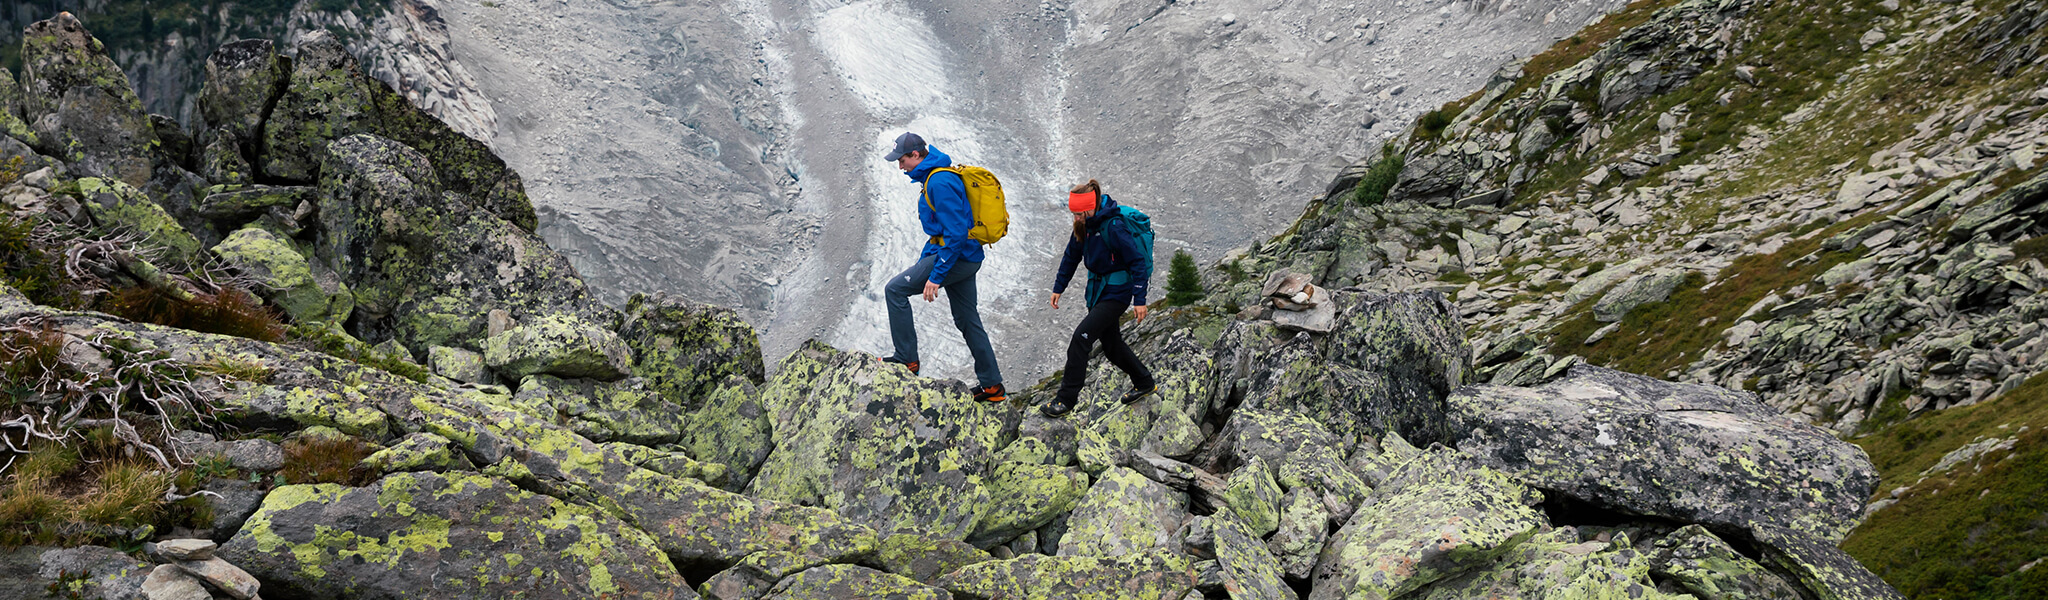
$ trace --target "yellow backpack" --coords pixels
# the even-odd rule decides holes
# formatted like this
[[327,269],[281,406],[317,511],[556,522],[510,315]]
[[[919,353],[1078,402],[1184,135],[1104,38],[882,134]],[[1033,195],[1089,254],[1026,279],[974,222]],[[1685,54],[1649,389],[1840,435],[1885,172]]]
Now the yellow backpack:
[[[962,165],[933,169],[932,173],[951,172],[962,177],[974,224],[969,233],[969,237],[985,245],[992,245],[1007,235],[1008,219],[1004,193],[996,176],[989,170],[981,167]],[[927,204],[936,212],[927,184],[924,193]],[[934,237],[943,245],[943,238]]]

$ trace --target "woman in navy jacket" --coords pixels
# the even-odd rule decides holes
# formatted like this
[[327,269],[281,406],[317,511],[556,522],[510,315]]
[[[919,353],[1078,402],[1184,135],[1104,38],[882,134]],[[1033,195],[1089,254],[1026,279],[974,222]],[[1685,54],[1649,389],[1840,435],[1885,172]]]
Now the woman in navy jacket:
[[1069,343],[1063,380],[1056,397],[1041,408],[1045,415],[1060,418],[1072,410],[1086,381],[1088,359],[1095,342],[1101,342],[1108,360],[1129,376],[1134,386],[1121,400],[1128,405],[1155,391],[1154,377],[1121,337],[1119,318],[1127,310],[1132,310],[1140,322],[1147,316],[1146,293],[1152,266],[1149,257],[1121,214],[1122,208],[1104,193],[1095,179],[1071,189],[1069,206],[1074,218],[1073,234],[1068,240],[1051,296],[1051,306],[1056,309],[1078,266],[1085,264],[1089,272],[1086,299],[1089,312],[1076,329]]

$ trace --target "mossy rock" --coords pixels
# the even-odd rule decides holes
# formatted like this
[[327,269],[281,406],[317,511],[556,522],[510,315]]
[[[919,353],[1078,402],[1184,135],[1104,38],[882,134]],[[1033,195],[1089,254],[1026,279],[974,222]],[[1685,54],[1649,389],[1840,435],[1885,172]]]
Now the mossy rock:
[[1194,567],[1185,557],[1169,552],[1152,552],[1111,558],[1029,555],[1010,560],[990,561],[969,565],[941,578],[938,585],[952,592],[955,598],[970,600],[1179,600],[1195,587]]
[[1328,543],[1321,555],[1313,576],[1318,592],[1311,598],[1391,598],[1419,590],[1431,583],[1485,566],[1532,535],[1546,522],[1533,507],[1542,496],[1495,470],[1469,465],[1451,451],[1438,451],[1408,464],[1412,474],[1390,493],[1377,496],[1372,504],[1358,510]]
[[568,314],[550,314],[485,340],[483,347],[486,364],[498,375],[509,380],[520,380],[532,374],[614,381],[630,374],[630,352],[616,334],[603,327]]
[[[114,178],[140,188],[149,180],[158,143],[153,125],[124,73],[106,53],[106,48],[71,13],[60,13],[53,18],[32,24],[23,32],[21,54],[23,69],[19,100],[21,122],[31,130],[26,136],[16,136],[33,143],[41,153],[59,157],[79,175]],[[14,124],[6,124],[11,134]]]
[[855,565],[833,564],[808,569],[783,578],[766,596],[766,600],[805,600],[821,598],[856,598],[880,600],[951,600],[952,596],[946,590],[921,583],[905,577]]
[[698,461],[683,453],[620,442],[609,442],[601,444],[605,450],[623,458],[638,466],[669,476],[696,480],[717,487],[725,487],[727,483],[727,471],[725,465]]
[[990,505],[967,538],[970,543],[985,547],[1005,542],[1050,523],[1056,517],[1070,511],[1090,487],[1088,477],[1077,469],[1036,463],[1005,462],[999,464],[986,479]]
[[403,438],[391,446],[374,452],[359,464],[372,473],[390,473],[412,471],[432,471],[437,472],[472,469],[465,455],[461,454],[447,438],[429,433],[414,433]]
[[232,135],[229,141],[257,139],[261,134],[265,113],[282,90],[287,76],[287,61],[277,54],[274,43],[267,39],[246,39],[225,43],[208,56],[205,67],[205,79],[198,98],[199,112],[204,121],[221,133]]
[[628,302],[619,335],[633,352],[635,374],[648,379],[651,386],[669,400],[690,410],[701,408],[706,397],[732,377],[739,377],[758,385],[764,381],[764,362],[755,330],[730,309],[693,303],[659,294],[651,296],[636,293]]
[[682,410],[648,390],[644,380],[631,378],[609,383],[587,379],[565,379],[549,375],[530,375],[521,380],[514,402],[525,407],[532,407],[537,418],[551,418],[563,423],[583,437],[599,442],[615,441],[650,446],[674,442],[681,436]]
[[751,482],[754,475],[775,447],[769,416],[758,398],[755,386],[743,378],[731,377],[705,399],[703,408],[684,420],[683,430],[678,445],[701,460],[724,465],[728,473],[725,489],[738,492]]
[[813,340],[782,361],[778,375],[761,389],[760,402],[770,411],[775,448],[749,486],[749,493],[763,498],[829,508],[853,520],[886,531],[909,528],[940,538],[965,539],[988,508],[990,497],[984,484],[992,469],[992,455],[1022,416],[1017,403],[994,405],[974,402],[963,386],[913,376],[870,355],[841,351]]
[[963,541],[935,539],[916,534],[900,533],[883,538],[873,559],[875,565],[889,572],[899,574],[921,582],[934,583],[941,577],[968,565],[994,560],[990,554]]
[[1231,419],[1217,435],[1212,450],[1217,456],[1207,462],[1223,462],[1226,455],[1229,462],[1242,465],[1258,462],[1267,466],[1275,482],[1284,490],[1307,489],[1320,496],[1327,495],[1339,498],[1344,506],[1355,506],[1371,493],[1372,488],[1349,467],[1343,453],[1353,446],[1348,440],[1332,433],[1316,420],[1289,410],[1245,407],[1233,413]]
[[197,264],[205,251],[199,240],[184,229],[171,215],[136,188],[120,180],[89,177],[77,181],[79,193],[100,229],[108,231],[131,231],[147,237],[148,243],[162,248],[167,251],[169,262],[184,265]]
[[779,582],[789,575],[830,563],[826,559],[812,555],[802,555],[779,551],[764,551],[750,554],[736,564],[708,578],[698,588],[698,594],[710,600],[751,600],[763,597]]
[[1183,453],[1199,442],[1199,429],[1192,426],[1205,420],[1216,389],[1214,363],[1208,351],[1196,342],[1191,332],[1179,329],[1155,344],[1140,349],[1155,380],[1156,392],[1130,405],[1123,404],[1119,399],[1131,389],[1129,379],[1106,361],[1101,361],[1090,371],[1089,384],[1078,398],[1074,411],[1066,419],[1080,429],[1091,430],[1117,450],[1136,449],[1149,444],[1159,449]]
[[1221,567],[1225,586],[1233,600],[1296,600],[1296,594],[1283,579],[1283,571],[1279,561],[1271,552],[1255,528],[1237,515],[1234,510],[1222,510],[1211,519],[1214,529],[1214,548],[1217,564]]
[[[285,486],[272,491],[259,510],[217,554],[261,579],[271,595],[335,598],[380,598],[438,594],[472,597],[511,595],[534,598],[672,598],[673,591],[687,585],[648,535],[604,511],[527,492],[502,479],[474,474],[398,473],[359,489],[329,484]],[[443,572],[460,572],[462,577],[445,577]],[[442,569],[421,569],[420,565],[440,565]]]
[[1114,467],[1101,474],[1068,518],[1058,554],[1062,556],[1087,556],[1110,557],[1160,550],[1178,552],[1182,542],[1174,535],[1187,516],[1185,494],[1154,481],[1128,468]]
[[338,278],[323,267],[314,265],[287,242],[269,231],[254,226],[236,231],[214,248],[213,252],[227,263],[235,266],[261,283],[258,292],[276,305],[297,324],[345,323],[354,308],[354,296]]
[[1617,533],[1613,542],[1591,541],[1581,542],[1579,533],[1569,526],[1537,534],[1501,555],[1490,565],[1438,583],[1414,597],[1430,600],[1451,600],[1482,597],[1501,598],[1626,598],[1648,600],[1681,600],[1692,596],[1662,592],[1649,575],[1655,562],[1652,557],[1630,546],[1626,534]]
[[1802,597],[1800,590],[1755,561],[1741,554],[1728,544],[1699,525],[1687,525],[1656,541],[1656,564],[1650,573],[1676,582],[1682,588],[1701,600],[1794,600]]
[[482,354],[471,350],[441,346],[434,346],[428,349],[428,366],[436,374],[458,382],[478,384],[489,384],[495,380],[487,369]]
[[31,145],[36,144],[36,139],[22,115],[24,101],[21,89],[12,72],[4,67],[0,67],[0,135],[10,136]]
[[1283,492],[1274,478],[1274,474],[1263,459],[1255,458],[1230,473],[1227,479],[1223,497],[1224,504],[1229,507],[1233,515],[1257,538],[1263,538],[1279,527],[1280,508]]
[[1311,576],[1319,554],[1328,536],[1329,513],[1319,495],[1310,488],[1296,488],[1287,492],[1281,503],[1279,527],[1269,541],[1269,549],[1278,561],[1285,577],[1306,581]]

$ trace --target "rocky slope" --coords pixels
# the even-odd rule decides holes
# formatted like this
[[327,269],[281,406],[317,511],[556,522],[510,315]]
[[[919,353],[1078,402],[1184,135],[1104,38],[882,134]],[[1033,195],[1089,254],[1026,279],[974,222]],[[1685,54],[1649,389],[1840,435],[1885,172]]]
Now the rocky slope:
[[[1040,385],[1001,405],[973,404],[961,383],[917,377],[866,354],[808,342],[767,374],[756,332],[731,310],[639,295],[618,311],[597,303],[564,257],[539,240],[517,176],[487,151],[365,76],[338,39],[309,34],[282,57],[263,41],[232,43],[209,58],[202,172],[186,171],[119,72],[77,20],[65,13],[29,29],[21,88],[5,87],[0,114],[40,125],[3,138],[9,228],[33,250],[11,254],[0,303],[0,348],[8,353],[5,433],[10,467],[0,509],[41,513],[8,521],[7,535],[123,544],[155,540],[145,563],[111,548],[8,552],[0,589],[43,589],[82,597],[465,598],[1027,598],[1898,597],[1837,545],[1860,521],[1878,475],[1862,450],[1760,403],[1754,394],[1575,365],[1544,386],[1471,385],[1480,374],[1458,309],[1440,293],[1340,291],[1314,301],[1328,313],[1316,332],[1199,307],[1169,312],[1135,331],[1161,390],[1132,406],[1116,403],[1120,381],[1104,365],[1073,416],[1047,420],[1027,406],[1051,390]],[[139,289],[188,303],[235,296],[244,284],[294,326],[290,344],[262,326],[233,336],[108,315]],[[116,520],[39,501],[100,505],[116,467],[167,473],[140,498],[204,509]],[[73,468],[100,473],[97,487],[46,479],[68,455]],[[103,467],[80,464],[71,444],[128,455]],[[254,170],[303,186],[219,183]]]
[[[1314,274],[1321,286],[1381,291],[1433,289],[1454,295],[1474,337],[1480,378],[1512,385],[1538,384],[1577,361],[1756,392],[1762,401],[1868,447],[1885,473],[1884,494],[1870,499],[1872,520],[1849,545],[1916,597],[1991,597],[2040,583],[2029,567],[2048,549],[2029,537],[2033,526],[1996,516],[2042,512],[2027,478],[2011,470],[2040,460],[2028,432],[2038,428],[2041,311],[2041,161],[2047,97],[2039,54],[2043,6],[2034,2],[1912,3],[1914,2],[1639,2],[1413,127],[1383,164],[1400,171],[1391,188],[1356,184],[1376,159],[1359,163],[1288,233],[1255,246],[1211,276],[1237,298],[1260,283],[1252,276],[1283,266]],[[1976,464],[1982,477],[1948,473],[1958,464]],[[1942,495],[1948,486],[1974,489],[1971,499]]]

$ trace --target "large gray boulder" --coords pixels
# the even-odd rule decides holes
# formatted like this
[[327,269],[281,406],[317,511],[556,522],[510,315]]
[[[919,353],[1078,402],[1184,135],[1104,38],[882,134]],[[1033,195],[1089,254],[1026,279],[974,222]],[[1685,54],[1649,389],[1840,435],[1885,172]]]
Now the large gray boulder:
[[1649,575],[1655,563],[1653,557],[1632,547],[1625,533],[1617,533],[1613,541],[1581,541],[1579,532],[1570,527],[1561,527],[1534,535],[1526,541],[1516,545],[1489,564],[1430,586],[1426,593],[1410,596],[1425,600],[1461,600],[1471,598],[1626,598],[1634,600],[1683,600],[1691,596],[1663,593]]
[[1722,530],[1749,531],[1765,528],[1788,530],[1836,544],[1861,520],[1862,510],[1877,482],[1876,472],[1862,450],[1816,427],[1799,423],[1758,402],[1752,394],[1703,385],[1671,383],[1598,367],[1576,366],[1560,380],[1534,389],[1473,385],[1450,398],[1460,437],[1457,446],[1484,464],[1509,473],[1527,484],[1610,509],[1695,523]]
[[1628,314],[1642,305],[1666,300],[1686,278],[1686,272],[1678,269],[1665,268],[1634,276],[1617,285],[1600,298],[1592,308],[1596,320],[1605,323],[1619,322]]
[[754,384],[740,377],[729,377],[724,385],[709,393],[703,401],[703,407],[684,421],[678,445],[700,460],[724,465],[728,472],[726,489],[736,491],[745,489],[759,468],[775,448],[771,421]]
[[285,486],[272,491],[259,512],[217,554],[256,575],[276,597],[392,598],[428,595],[484,598],[515,594],[532,598],[670,598],[695,596],[648,535],[602,510],[529,493],[502,479],[469,473],[398,473],[362,489],[328,484]]
[[1795,600],[1802,597],[1800,590],[1752,559],[1740,553],[1727,543],[1698,525],[1688,525],[1656,541],[1657,553],[1653,574],[1676,583],[1687,592],[1702,600]]
[[74,590],[80,598],[102,598],[110,600],[126,600],[140,597],[141,588],[151,571],[150,566],[114,549],[96,546],[81,546],[72,548],[49,550],[41,554],[36,575],[45,582],[58,582],[67,576],[75,579]]
[[1223,572],[1226,586],[1233,600],[1297,600],[1297,594],[1283,580],[1283,569],[1279,561],[1259,538],[1257,532],[1231,511],[1221,511],[1212,519],[1216,560]]
[[766,600],[806,600],[830,598],[855,598],[879,600],[951,600],[951,596],[946,590],[921,583],[905,577],[854,565],[835,564],[821,566],[799,572],[782,579],[766,596]]
[[499,376],[511,382],[537,375],[615,381],[631,374],[631,353],[615,333],[603,326],[567,313],[555,313],[541,316],[486,339],[482,345],[486,365]]
[[994,468],[986,479],[990,504],[967,539],[971,543],[984,547],[1009,541],[1024,533],[1037,529],[1070,512],[1090,488],[1088,476],[1072,467],[1020,462],[1002,462]]
[[336,275],[321,265],[310,261],[287,241],[261,227],[247,227],[233,233],[213,248],[214,254],[262,284],[256,291],[280,309],[297,324],[338,324],[346,322],[354,307],[354,296]]
[[885,531],[912,529],[945,539],[963,539],[971,533],[990,503],[989,492],[979,483],[992,473],[992,455],[1020,417],[1021,405],[975,403],[961,386],[916,377],[865,354],[846,352],[813,341],[785,358],[776,377],[761,389],[761,401],[771,414],[775,448],[748,487],[750,494],[761,498],[829,508],[854,521]]
[[153,163],[152,151],[158,143],[153,125],[123,71],[109,57],[103,44],[91,35],[73,14],[62,12],[51,19],[34,23],[22,33],[22,118],[33,129],[38,150],[65,160],[77,175],[114,178],[139,188],[150,180]]
[[562,422],[583,437],[598,442],[615,441],[650,446],[675,442],[681,434],[683,416],[679,408],[667,402],[647,388],[644,380],[632,378],[610,383],[587,379],[565,379],[549,375],[531,375],[521,380],[513,401],[533,415]]
[[22,91],[12,72],[6,68],[0,66],[0,136],[10,136],[22,142],[34,144],[36,139],[27,122],[22,118],[23,100]]
[[1098,361],[1090,372],[1087,386],[1079,396],[1073,412],[1065,418],[1076,428],[1092,431],[1116,450],[1144,449],[1167,456],[1186,456],[1203,440],[1198,425],[1206,419],[1214,391],[1214,363],[1206,349],[1195,341],[1190,330],[1173,331],[1158,343],[1137,348],[1155,378],[1156,392],[1131,405],[1120,403],[1120,397],[1132,389],[1127,376],[1106,361]]
[[1471,465],[1451,451],[1436,451],[1410,461],[1386,488],[1393,492],[1376,495],[1372,504],[1359,509],[1323,549],[1313,576],[1311,600],[1397,597],[1451,576],[1481,568],[1535,533],[1546,521],[1533,507],[1542,496],[1495,469]]

